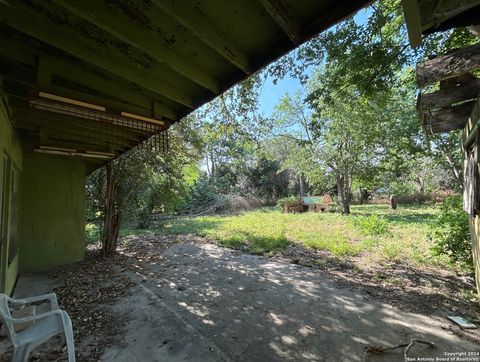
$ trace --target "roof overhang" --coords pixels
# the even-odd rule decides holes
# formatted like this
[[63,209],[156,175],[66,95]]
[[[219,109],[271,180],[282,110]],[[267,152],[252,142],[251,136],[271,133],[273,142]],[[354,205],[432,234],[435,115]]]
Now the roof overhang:
[[420,46],[422,42],[422,36],[439,31],[443,31],[457,27],[472,26],[480,24],[480,0],[402,0],[402,2],[410,43],[414,47]]
[[65,149],[69,155],[91,155],[92,151],[104,162],[105,155],[118,155],[166,129],[172,124],[277,58],[366,5],[369,1],[297,0],[153,0],[149,1],[93,0],[2,0],[0,4],[0,82],[18,132],[40,152]]

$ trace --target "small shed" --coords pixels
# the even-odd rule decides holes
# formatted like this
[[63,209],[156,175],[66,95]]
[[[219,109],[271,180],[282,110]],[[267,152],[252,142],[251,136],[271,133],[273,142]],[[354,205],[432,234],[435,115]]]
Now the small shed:
[[297,201],[290,202],[285,204],[283,211],[286,213],[296,213],[308,211],[321,212],[327,211],[333,202],[333,200],[329,194],[325,194],[322,196],[306,196],[301,199]]

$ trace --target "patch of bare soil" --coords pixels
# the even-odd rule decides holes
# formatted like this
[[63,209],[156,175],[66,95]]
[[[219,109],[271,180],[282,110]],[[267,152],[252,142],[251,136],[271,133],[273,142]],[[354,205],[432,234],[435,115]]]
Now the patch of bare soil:
[[[274,258],[279,259],[315,269],[323,276],[333,281],[337,286],[350,288],[363,295],[366,300],[372,299],[380,301],[406,311],[425,315],[445,317],[452,315],[460,315],[476,323],[480,323],[480,306],[475,298],[468,300],[466,296],[466,290],[475,290],[475,280],[473,275],[461,274],[437,268],[431,268],[405,265],[398,263],[376,264],[367,268],[358,266],[358,257],[341,259],[331,256],[328,252],[308,249],[298,245],[292,245],[283,251],[276,254]],[[476,342],[480,343],[480,330],[464,330],[454,325],[445,318],[445,325],[441,327],[447,330],[451,333],[466,336]]]

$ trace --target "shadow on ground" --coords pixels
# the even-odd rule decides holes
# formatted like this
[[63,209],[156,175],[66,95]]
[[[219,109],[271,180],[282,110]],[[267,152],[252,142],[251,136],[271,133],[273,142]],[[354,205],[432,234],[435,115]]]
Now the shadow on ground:
[[[281,360],[360,361],[366,344],[385,346],[408,342],[414,337],[434,342],[436,349],[418,345],[409,352],[412,357],[426,356],[443,357],[445,352],[478,350],[479,346],[443,329],[441,319],[401,311],[393,307],[371,300],[346,288],[340,288],[307,268],[262,257],[244,254],[210,244],[179,243],[170,247],[166,251],[146,260],[140,252],[129,254],[135,261],[134,273],[138,284],[133,290],[133,294],[118,301],[113,308],[119,314],[129,313],[131,319],[122,332],[124,336],[123,343],[107,348],[103,356],[104,361],[216,361],[235,360],[276,361]],[[379,356],[368,356],[368,361],[403,361],[402,350]],[[122,271],[131,275],[131,270]]]
[[[414,313],[379,302],[373,292],[374,285],[368,287],[372,294],[365,294],[361,280],[353,278],[352,283],[348,284],[345,268],[341,275],[335,275],[335,268],[331,268],[330,274],[280,260],[247,254],[208,243],[205,239],[183,236],[176,240],[171,237],[150,235],[139,238],[123,247],[118,255],[107,260],[91,255],[85,262],[64,268],[51,275],[56,283],[44,285],[58,292],[62,306],[72,315],[78,360],[85,361],[276,361],[282,360],[301,361],[362,361],[365,345],[389,346],[407,342],[414,338],[435,342],[436,348],[416,344],[409,352],[410,357],[443,357],[445,352],[479,351],[480,346],[453,329],[443,317]],[[41,361],[64,360],[64,350],[46,349],[34,352],[35,360]],[[366,361],[403,361],[402,349],[380,355],[368,354]],[[39,285],[39,281],[22,277],[19,282],[25,292],[29,290],[29,283]],[[391,293],[377,284],[377,289],[384,293]],[[340,286],[343,277],[348,288]]]

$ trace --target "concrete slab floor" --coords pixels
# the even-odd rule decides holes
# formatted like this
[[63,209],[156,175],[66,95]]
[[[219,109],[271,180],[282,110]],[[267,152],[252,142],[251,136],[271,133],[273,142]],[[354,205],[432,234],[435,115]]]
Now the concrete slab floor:
[[[57,285],[55,281],[48,276],[49,272],[41,272],[43,273],[29,274],[22,275],[18,280],[15,286],[14,292],[12,296],[14,298],[20,299],[45,294],[52,292]],[[9,357],[11,353],[11,343],[3,333],[3,327],[0,336],[0,361],[5,361],[5,357]],[[36,314],[42,313],[49,310],[49,304],[42,304],[35,307],[34,312]],[[44,346],[47,348],[51,349],[59,344],[59,340],[57,339],[48,341]]]
[[[414,337],[434,342],[435,348],[417,345],[408,352],[411,357],[445,357],[447,352],[480,352],[480,346],[441,329],[447,320],[403,312],[384,304],[369,300],[347,289],[340,289],[307,268],[291,264],[277,262],[267,258],[249,255],[207,244],[182,243],[173,245],[162,254],[160,259],[138,265],[139,272],[118,271],[132,275],[138,282],[132,295],[121,299],[111,308],[119,314],[128,313],[131,318],[120,333],[125,337],[121,344],[108,347],[101,360],[108,362],[119,361],[276,361],[280,360],[343,361],[361,361],[365,344],[385,346],[408,342]],[[369,355],[366,361],[403,361],[403,349],[381,355]]]

